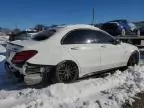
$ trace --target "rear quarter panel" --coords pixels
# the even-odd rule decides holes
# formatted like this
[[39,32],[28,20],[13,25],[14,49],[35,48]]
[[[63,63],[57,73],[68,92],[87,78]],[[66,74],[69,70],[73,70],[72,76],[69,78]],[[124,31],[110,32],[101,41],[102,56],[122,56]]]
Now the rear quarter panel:
[[38,53],[33,57],[26,62],[28,62],[34,64],[49,65],[56,65],[61,62],[65,60],[71,60],[77,63],[75,59],[66,51],[65,50],[62,46],[52,46],[54,47],[50,47],[40,48],[38,49]]

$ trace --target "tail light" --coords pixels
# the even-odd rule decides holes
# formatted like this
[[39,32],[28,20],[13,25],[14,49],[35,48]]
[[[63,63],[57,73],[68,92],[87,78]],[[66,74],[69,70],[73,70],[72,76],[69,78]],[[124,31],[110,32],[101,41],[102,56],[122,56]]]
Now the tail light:
[[38,53],[37,52],[36,50],[26,50],[28,51],[24,51],[16,53],[17,54],[13,57],[11,62],[15,64],[27,61],[29,59]]

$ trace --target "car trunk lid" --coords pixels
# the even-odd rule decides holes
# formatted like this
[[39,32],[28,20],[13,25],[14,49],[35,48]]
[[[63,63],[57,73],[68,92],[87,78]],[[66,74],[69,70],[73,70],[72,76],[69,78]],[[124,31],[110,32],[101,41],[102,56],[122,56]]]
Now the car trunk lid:
[[35,44],[36,44],[36,42],[28,40],[18,40],[11,42],[7,42],[6,51],[7,49],[6,53],[6,57],[8,61],[10,61],[16,53],[22,51],[26,48]]

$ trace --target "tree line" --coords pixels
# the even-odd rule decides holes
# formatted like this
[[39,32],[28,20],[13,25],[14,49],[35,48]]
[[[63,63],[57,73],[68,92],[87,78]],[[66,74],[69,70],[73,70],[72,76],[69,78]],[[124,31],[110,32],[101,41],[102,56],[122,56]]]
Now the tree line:
[[[59,25],[54,24],[49,26],[42,24],[37,24],[32,28],[26,30],[37,31],[47,30],[47,29],[56,27]],[[27,31],[22,29],[18,27],[17,27],[13,29],[6,28],[0,27],[0,32],[3,33],[8,34],[8,35],[12,33],[14,34],[22,31]],[[64,24],[63,23],[63,25],[64,25]]]

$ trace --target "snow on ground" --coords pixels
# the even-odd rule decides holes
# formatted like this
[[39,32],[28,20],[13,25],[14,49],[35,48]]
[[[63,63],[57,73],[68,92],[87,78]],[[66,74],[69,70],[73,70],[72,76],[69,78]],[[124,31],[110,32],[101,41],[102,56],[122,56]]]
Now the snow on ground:
[[107,76],[103,78],[94,78],[82,80],[78,82],[69,84],[64,84],[62,83],[51,85],[45,88],[40,89],[26,88],[22,87],[20,88],[18,83],[14,82],[11,78],[7,77],[7,75],[4,69],[3,64],[5,58],[4,53],[3,54],[4,50],[2,52],[3,47],[0,47],[0,51],[2,51],[0,54],[0,86],[0,108],[120,108],[121,105],[125,103],[125,101],[131,103],[134,101],[133,98],[135,94],[139,92],[144,91],[144,66],[135,66],[134,68],[130,68],[127,70],[123,72],[119,71],[116,71],[115,74],[110,74]]

